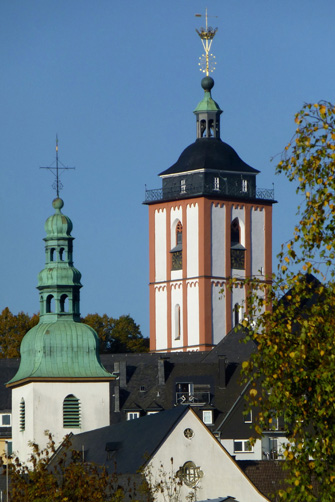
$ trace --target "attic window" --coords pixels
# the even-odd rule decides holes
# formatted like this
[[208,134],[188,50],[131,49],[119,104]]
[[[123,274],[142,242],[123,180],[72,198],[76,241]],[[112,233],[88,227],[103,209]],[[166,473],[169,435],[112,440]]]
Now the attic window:
[[20,404],[20,430],[22,433],[25,429],[25,401],[22,397]]
[[136,411],[137,412],[127,412],[127,420],[131,420],[136,419],[140,417],[140,412]]
[[71,394],[67,396],[64,400],[63,405],[63,428],[80,428],[80,403],[78,398]]

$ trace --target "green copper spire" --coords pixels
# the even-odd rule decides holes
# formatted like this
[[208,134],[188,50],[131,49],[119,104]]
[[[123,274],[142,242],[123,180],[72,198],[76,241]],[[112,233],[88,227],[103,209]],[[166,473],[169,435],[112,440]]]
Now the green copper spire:
[[38,288],[40,292],[40,310],[41,322],[51,322],[61,319],[71,319],[75,321],[80,321],[80,289],[82,286],[80,282],[81,276],[80,272],[73,266],[73,242],[74,238],[71,236],[72,226],[71,220],[61,212],[64,204],[62,199],[56,198],[52,204],[56,213],[48,218],[45,224],[45,229],[47,236],[45,239],[46,266],[40,273],[38,277]]
[[88,379],[111,380],[116,377],[106,371],[100,362],[99,355],[99,339],[95,331],[90,327],[80,322],[80,298],[79,291],[82,286],[80,282],[81,274],[73,265],[73,250],[72,221],[60,211],[65,203],[58,196],[53,202],[54,214],[48,218],[45,224],[45,230],[47,235],[45,239],[46,264],[44,269],[38,275],[38,287],[40,294],[40,319],[38,325],[27,332],[22,341],[20,349],[21,359],[19,370],[12,380],[7,384],[11,386],[33,380],[58,379],[83,380]]
[[194,111],[197,119],[197,139],[202,138],[213,138],[220,139],[220,116],[222,111],[217,103],[212,99],[211,90],[214,85],[214,81],[211,77],[207,76],[202,79],[201,84],[204,91],[204,97],[199,103]]

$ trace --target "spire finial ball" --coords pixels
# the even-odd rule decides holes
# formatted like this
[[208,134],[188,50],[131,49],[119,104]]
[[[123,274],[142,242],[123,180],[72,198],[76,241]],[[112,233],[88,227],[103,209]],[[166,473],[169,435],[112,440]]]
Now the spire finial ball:
[[210,92],[214,85],[214,79],[209,76],[205,76],[201,81],[201,85],[204,90]]
[[63,208],[64,204],[63,200],[60,198],[58,197],[54,199],[52,203],[54,209],[59,210]]

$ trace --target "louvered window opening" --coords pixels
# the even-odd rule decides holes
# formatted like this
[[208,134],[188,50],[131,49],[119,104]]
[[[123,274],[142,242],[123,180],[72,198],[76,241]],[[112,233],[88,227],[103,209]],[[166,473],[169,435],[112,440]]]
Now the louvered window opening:
[[22,400],[20,403],[20,431],[24,431],[25,429],[25,402],[22,398]]
[[72,395],[65,397],[63,405],[63,428],[80,428],[80,406],[79,399]]

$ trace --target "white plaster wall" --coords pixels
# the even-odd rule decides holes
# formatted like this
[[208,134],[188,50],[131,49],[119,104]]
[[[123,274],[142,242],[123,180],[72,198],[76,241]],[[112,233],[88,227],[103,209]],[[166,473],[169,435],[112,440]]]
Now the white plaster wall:
[[155,288],[155,321],[156,343],[156,350],[162,350],[167,348],[167,286]]
[[251,275],[260,275],[260,271],[263,266],[263,274],[264,276],[265,256],[265,211],[262,209],[255,210],[253,207],[251,210]]
[[245,247],[245,241],[246,243],[245,236],[245,209],[243,205],[243,208],[238,207],[236,210],[233,206],[232,209],[231,223],[235,218],[239,218],[240,230],[240,241],[241,245]]
[[[175,472],[188,461],[193,461],[203,472],[203,476],[197,485],[196,500],[203,500],[215,498],[224,498],[229,495],[236,498],[239,502],[264,502],[268,500],[259,493],[242,472],[230,456],[197,417],[190,410],[171,432],[167,439],[153,457],[149,465],[153,480],[160,469],[161,464],[169,476],[171,469],[171,457],[173,461],[173,471]],[[192,490],[184,484],[181,486],[180,500],[185,500]],[[195,434],[192,439],[185,438],[184,433],[185,428],[191,428]],[[166,494],[158,493],[156,497],[157,501],[164,502]]]
[[212,282],[212,323],[213,343],[216,344],[220,342],[226,333],[226,302],[225,295],[222,293],[223,285]]
[[194,281],[188,281],[187,284],[187,313],[188,341],[188,345],[197,345],[200,343],[199,336],[199,321],[200,323],[199,314],[199,283]]
[[245,310],[245,288],[243,287],[234,287],[232,290],[232,324],[234,327],[234,320],[235,318],[234,307],[237,302],[239,304],[241,308],[239,310],[239,321],[240,323],[243,319]]
[[211,209],[211,229],[212,247],[211,245],[212,253],[211,261],[212,265],[212,276],[217,277],[225,277],[225,213],[226,209],[224,205],[216,205],[212,204]]
[[[261,439],[257,439],[255,443],[253,448],[253,452],[235,453],[234,450],[234,439],[222,439],[221,442],[226,449],[230,455],[235,456],[236,460],[252,460],[254,461],[259,460],[263,460],[262,453],[262,443]],[[235,440],[239,440],[238,436]]]
[[187,205],[187,278],[196,277],[199,275],[199,211],[198,202],[191,205]]
[[[12,390],[13,415],[13,449],[18,455],[21,461],[26,462],[30,456],[31,450],[27,443],[31,441],[38,443],[41,449],[46,445],[47,439],[44,433],[47,429],[52,433],[57,447],[66,435],[71,432],[75,434],[106,426],[110,424],[110,403],[109,382],[34,382]],[[80,402],[81,427],[72,429],[63,427],[63,400],[70,394],[76,395]],[[25,431],[20,433],[20,403],[22,396],[25,400]]]
[[166,280],[166,269],[167,265],[166,261],[167,257],[166,242],[166,209],[162,210],[156,210],[155,213],[155,281],[160,282]]
[[[181,282],[175,283],[171,286],[171,319],[172,341],[172,348],[181,348],[184,344],[183,319],[184,314],[183,309],[183,286]],[[176,334],[176,319],[175,315],[176,311],[175,306],[180,305],[180,337],[177,341],[175,338]]]

